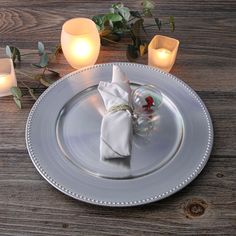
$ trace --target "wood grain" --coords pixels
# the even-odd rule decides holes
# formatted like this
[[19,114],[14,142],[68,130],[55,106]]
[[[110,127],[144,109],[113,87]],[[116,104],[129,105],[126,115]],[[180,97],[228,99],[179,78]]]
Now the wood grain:
[[[160,33],[180,39],[181,44],[175,65],[171,72],[194,88],[207,106],[212,117],[214,128],[214,145],[210,159],[203,171],[189,186],[169,198],[145,206],[121,209],[95,206],[77,201],[61,193],[48,184],[39,174],[31,162],[25,146],[24,131],[27,116],[34,102],[29,96],[24,97],[24,106],[22,110],[18,110],[10,97],[0,98],[0,235],[74,235],[196,235],[235,235],[236,229],[236,187],[235,183],[236,175],[236,45],[235,41],[236,7],[235,1],[229,0],[196,1],[192,0],[158,0],[155,15],[162,16],[174,15],[177,27],[174,35],[165,30]],[[20,48],[23,53],[35,52],[37,41],[42,40],[49,50],[59,41],[62,23],[67,19],[77,16],[89,17],[95,14],[105,12],[114,1],[106,0],[102,1],[82,0],[76,1],[36,0],[0,0],[0,57],[4,57],[4,49],[7,44],[12,44]],[[117,61],[127,61],[125,52],[128,39],[123,39],[124,44],[102,47],[98,63]],[[22,63],[16,68],[34,74],[38,71],[31,66],[31,62],[37,62],[38,56],[32,55],[23,58]],[[59,71],[62,76],[74,70],[67,65],[65,58],[61,55],[57,62],[51,66]],[[17,74],[18,81],[22,81],[35,88],[38,84],[30,78]],[[133,9],[138,9],[141,1],[130,0],[123,2]],[[154,27],[147,31],[150,38],[158,32]],[[147,64],[147,57],[143,57],[136,62]],[[41,87],[35,90],[39,95],[45,88]]]

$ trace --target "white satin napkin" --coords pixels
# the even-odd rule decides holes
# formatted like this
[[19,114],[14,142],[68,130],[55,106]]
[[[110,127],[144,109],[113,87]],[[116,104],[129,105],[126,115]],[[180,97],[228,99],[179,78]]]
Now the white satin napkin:
[[113,69],[112,82],[106,82],[102,81],[99,83],[98,90],[102,97],[107,111],[103,118],[101,126],[100,147],[100,156],[102,160],[118,158],[123,158],[127,157],[131,155],[132,141],[132,117],[131,113],[127,110],[108,111],[115,107],[113,106],[122,105],[130,105],[131,89],[127,77],[123,71],[121,70],[119,66],[113,65]]

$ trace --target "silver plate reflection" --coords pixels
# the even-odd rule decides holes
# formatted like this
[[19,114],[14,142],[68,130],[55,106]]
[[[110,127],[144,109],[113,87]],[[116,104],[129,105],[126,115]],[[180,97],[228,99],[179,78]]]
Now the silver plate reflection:
[[[159,109],[156,124],[156,130],[150,135],[146,137],[142,137],[134,134],[132,156],[128,158],[121,160],[101,161],[99,153],[100,133],[100,129],[102,118],[105,112],[105,108],[102,100],[97,90],[97,84],[81,91],[66,103],[59,113],[56,124],[56,135],[58,144],[65,157],[73,163],[78,168],[94,176],[103,178],[114,179],[127,179],[136,178],[147,175],[155,171],[166,165],[173,159],[180,148],[184,133],[184,124],[181,114],[171,99],[163,92],[163,102]],[[132,84],[133,89],[139,84]]]

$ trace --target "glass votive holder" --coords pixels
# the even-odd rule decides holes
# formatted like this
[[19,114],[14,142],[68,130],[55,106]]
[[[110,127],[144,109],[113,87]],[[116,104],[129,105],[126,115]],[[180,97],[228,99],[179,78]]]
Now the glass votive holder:
[[179,41],[173,38],[168,37],[159,35],[156,35],[151,41],[148,47],[148,65],[155,67],[157,67],[162,70],[168,72],[170,71],[173,66],[175,62],[176,57],[179,45]]
[[12,95],[10,90],[12,86],[17,86],[17,81],[16,79],[14,67],[12,59],[8,58],[0,58],[0,97]]
[[61,35],[61,44],[64,55],[67,61],[73,68],[78,69],[90,65],[94,65],[98,57],[100,50],[100,37],[97,29],[95,23],[91,20],[87,18],[74,18],[67,21],[63,24]]
[[141,136],[148,136],[153,133],[152,132],[156,130],[159,123],[159,117],[158,110],[160,106],[162,103],[163,97],[161,91],[156,88],[155,86],[151,85],[142,85],[144,86],[140,86],[134,90],[133,90],[131,98],[132,105],[133,111],[134,129],[134,133]]

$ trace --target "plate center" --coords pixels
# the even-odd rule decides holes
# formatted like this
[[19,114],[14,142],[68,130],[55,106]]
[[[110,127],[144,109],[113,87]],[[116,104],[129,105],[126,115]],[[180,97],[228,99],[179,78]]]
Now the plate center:
[[143,137],[134,134],[132,154],[130,158],[119,160],[101,161],[99,153],[100,135],[100,129],[103,115],[105,114],[105,108],[101,97],[97,90],[97,85],[88,88],[75,95],[71,100],[67,102],[60,112],[57,119],[56,129],[57,141],[60,148],[66,158],[70,161],[78,168],[82,169],[92,175],[103,178],[116,179],[125,179],[136,178],[147,175],[161,168],[174,158],[180,147],[183,136],[183,130],[184,130],[182,117],[176,106],[166,94],[163,94],[163,102],[159,109],[157,122],[155,125],[156,129],[149,136]]

